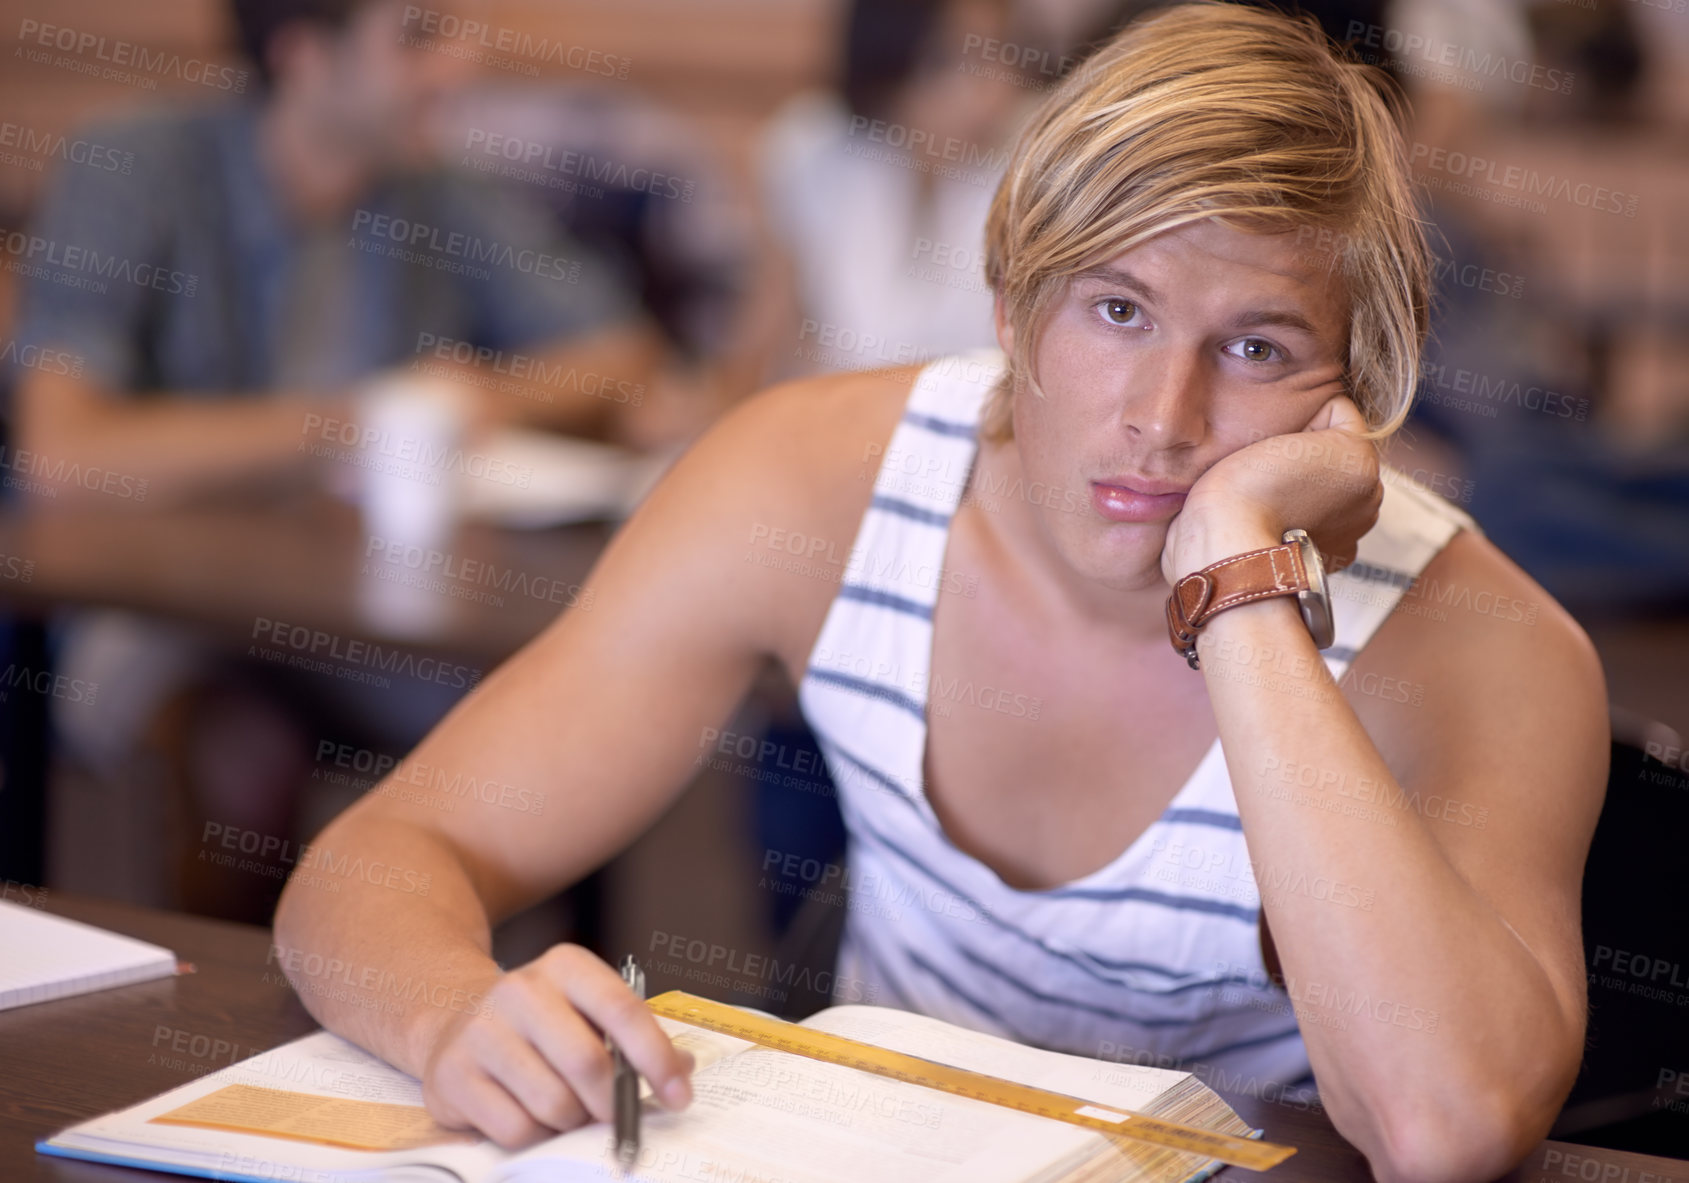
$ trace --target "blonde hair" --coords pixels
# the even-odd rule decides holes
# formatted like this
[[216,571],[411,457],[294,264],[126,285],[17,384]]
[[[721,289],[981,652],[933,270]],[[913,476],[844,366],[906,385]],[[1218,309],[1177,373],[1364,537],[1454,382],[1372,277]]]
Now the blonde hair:
[[1025,385],[1041,396],[1030,367],[1042,317],[1072,275],[1177,227],[1211,217],[1256,233],[1296,231],[1346,277],[1350,309],[1344,376],[1374,439],[1388,436],[1405,420],[1418,379],[1419,354],[1429,326],[1430,257],[1414,198],[1400,122],[1404,114],[1381,71],[1344,58],[1312,18],[1204,0],[1169,8],[1131,24],[1078,66],[1045,100],[1021,134],[991,205],[986,226],[986,276],[1015,332],[1010,368],[985,407],[981,434],[996,441],[1012,437],[1012,391]]

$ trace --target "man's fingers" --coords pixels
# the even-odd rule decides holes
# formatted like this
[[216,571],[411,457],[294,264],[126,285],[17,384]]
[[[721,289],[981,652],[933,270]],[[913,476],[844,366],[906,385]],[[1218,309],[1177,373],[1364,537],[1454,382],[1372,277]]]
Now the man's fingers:
[[577,1095],[573,1076],[564,1076],[518,1033],[512,1033],[510,1038],[498,1041],[482,1055],[482,1065],[489,1075],[509,1093],[536,1122],[551,1130],[560,1131],[584,1124],[586,1109]]
[[649,1081],[663,1106],[675,1110],[691,1103],[690,1067],[641,999],[637,998],[614,969],[583,949],[553,964],[554,979],[578,1012],[610,1038],[642,1076]]
[[1368,426],[1358,407],[1348,395],[1337,395],[1322,404],[1304,430],[1311,431],[1338,429],[1355,434],[1363,434],[1368,430]]
[[612,1082],[613,1063],[600,1035],[559,995],[546,993],[519,1017],[518,1026],[556,1073],[567,1080],[580,1102],[595,1120],[611,1120],[613,1116]]
[[465,1071],[454,1085],[455,1096],[449,1103],[471,1125],[506,1149],[516,1149],[530,1145],[552,1132],[536,1121],[518,1101],[497,1081],[477,1070]]

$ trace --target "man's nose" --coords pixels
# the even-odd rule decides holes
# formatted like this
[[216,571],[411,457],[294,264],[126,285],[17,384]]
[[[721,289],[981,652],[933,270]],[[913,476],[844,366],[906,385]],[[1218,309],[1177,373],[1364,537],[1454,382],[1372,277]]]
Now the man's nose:
[[1123,421],[1129,433],[1158,448],[1169,448],[1197,444],[1207,431],[1209,367],[1202,358],[1185,352],[1168,349],[1156,351],[1130,384],[1122,411]]

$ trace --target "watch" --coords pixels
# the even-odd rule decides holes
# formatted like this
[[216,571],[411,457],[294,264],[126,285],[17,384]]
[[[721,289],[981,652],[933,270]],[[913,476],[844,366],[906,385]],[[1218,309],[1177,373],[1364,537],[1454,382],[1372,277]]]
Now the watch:
[[1282,595],[1295,595],[1303,619],[1318,649],[1328,648],[1335,642],[1335,626],[1323,560],[1308,534],[1300,528],[1285,531],[1281,544],[1233,556],[1180,578],[1167,600],[1168,629],[1172,646],[1187,659],[1191,669],[1199,669],[1196,642],[1203,627],[1216,613],[1246,603]]

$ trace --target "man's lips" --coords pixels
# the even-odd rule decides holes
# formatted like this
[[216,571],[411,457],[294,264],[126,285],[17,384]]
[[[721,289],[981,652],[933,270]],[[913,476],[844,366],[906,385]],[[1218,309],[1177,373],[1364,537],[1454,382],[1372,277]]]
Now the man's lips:
[[1099,485],[1147,496],[1157,496],[1173,494],[1183,495],[1188,492],[1190,485],[1169,481],[1132,476],[1110,476],[1093,481],[1093,485]]
[[1189,487],[1137,477],[1111,478],[1092,482],[1092,505],[1098,514],[1109,521],[1128,523],[1163,522],[1169,520],[1179,512]]

